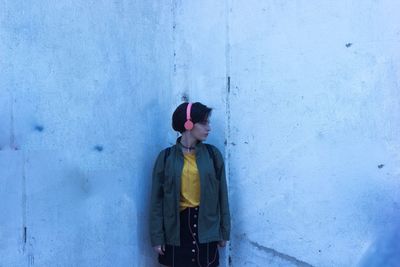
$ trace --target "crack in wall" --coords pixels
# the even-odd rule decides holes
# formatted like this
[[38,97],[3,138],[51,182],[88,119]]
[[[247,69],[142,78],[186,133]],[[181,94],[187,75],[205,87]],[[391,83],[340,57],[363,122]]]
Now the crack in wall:
[[250,244],[256,248],[268,254],[270,254],[274,257],[276,257],[289,262],[297,266],[302,267],[314,267],[314,266],[308,263],[298,259],[297,258],[283,253],[278,251],[271,248],[266,247],[254,241],[247,239]]
[[27,203],[26,184],[26,168],[25,166],[26,162],[25,155],[23,152],[22,163],[22,220],[23,238],[23,242],[22,246],[24,254],[26,250],[27,237],[28,233],[27,224]]

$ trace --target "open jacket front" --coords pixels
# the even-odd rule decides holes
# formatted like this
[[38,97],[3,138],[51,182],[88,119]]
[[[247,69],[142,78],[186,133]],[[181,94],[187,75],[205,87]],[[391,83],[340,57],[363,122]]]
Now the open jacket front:
[[[171,147],[169,155],[165,157],[166,150],[161,151],[157,158],[153,171],[152,180],[150,223],[150,228],[151,242],[153,246],[166,244],[180,246],[180,206],[181,178],[184,161],[184,156],[179,144],[180,137],[177,139],[177,144]],[[198,236],[200,244],[213,241],[229,240],[230,230],[230,217],[227,186],[223,158],[219,150],[214,146],[211,147],[215,156],[215,162],[217,166],[214,167],[214,162],[205,144],[199,142],[195,148],[197,168],[198,168],[200,177],[200,202],[198,222]]]

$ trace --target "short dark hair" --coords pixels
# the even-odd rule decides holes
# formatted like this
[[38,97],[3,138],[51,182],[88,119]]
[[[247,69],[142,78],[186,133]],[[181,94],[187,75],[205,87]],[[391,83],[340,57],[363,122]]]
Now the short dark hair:
[[[188,104],[188,102],[183,102],[185,103],[180,104],[175,110],[172,116],[172,128],[176,131],[182,133],[186,130],[184,126],[184,124],[186,121],[186,111]],[[203,104],[199,102],[196,102],[192,104],[191,113],[191,120],[194,124],[200,122],[205,122],[210,117],[212,109]]]

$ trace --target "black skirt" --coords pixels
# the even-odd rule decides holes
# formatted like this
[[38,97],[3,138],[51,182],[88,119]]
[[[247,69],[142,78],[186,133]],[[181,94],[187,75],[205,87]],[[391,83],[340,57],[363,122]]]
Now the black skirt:
[[194,208],[187,208],[180,212],[180,246],[176,246],[166,245],[164,255],[159,255],[158,259],[160,264],[173,267],[214,267],[219,266],[218,242],[212,242],[201,244],[198,240],[197,222],[198,216],[198,207]]

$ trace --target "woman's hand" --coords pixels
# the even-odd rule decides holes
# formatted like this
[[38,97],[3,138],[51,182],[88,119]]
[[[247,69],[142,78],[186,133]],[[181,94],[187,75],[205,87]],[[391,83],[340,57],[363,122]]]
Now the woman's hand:
[[165,247],[165,245],[156,245],[158,246],[154,246],[153,248],[155,252],[161,255],[164,255]]
[[226,240],[222,240],[218,242],[218,246],[221,247],[225,247],[227,243],[227,241]]

